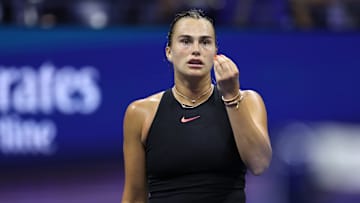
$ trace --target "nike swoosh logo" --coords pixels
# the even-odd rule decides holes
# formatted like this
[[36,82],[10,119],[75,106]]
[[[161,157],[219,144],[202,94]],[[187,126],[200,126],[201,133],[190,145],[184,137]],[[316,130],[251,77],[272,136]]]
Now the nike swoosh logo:
[[188,118],[185,118],[184,115],[181,119],[181,123],[185,123],[190,122],[199,118],[201,117],[199,116],[192,117]]

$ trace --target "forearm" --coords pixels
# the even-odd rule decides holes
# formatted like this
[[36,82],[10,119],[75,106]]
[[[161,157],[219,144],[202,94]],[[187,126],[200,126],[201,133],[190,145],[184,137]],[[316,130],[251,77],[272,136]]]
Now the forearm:
[[224,104],[225,105],[232,129],[237,148],[243,161],[253,174],[258,175],[262,173],[269,165],[271,159],[272,153],[270,142],[267,130],[267,119],[265,106],[260,95],[254,91],[250,90],[244,91],[240,91],[239,74],[237,66],[231,59],[223,55],[217,55],[214,60],[214,69],[218,87],[221,93]]
[[271,159],[272,155],[272,151],[270,143],[268,136],[267,130],[253,119],[250,111],[246,104],[246,101],[242,101],[237,108],[233,106],[234,107],[226,107],[230,122],[233,132],[237,148],[242,159],[249,169],[254,175],[259,175],[269,166]]

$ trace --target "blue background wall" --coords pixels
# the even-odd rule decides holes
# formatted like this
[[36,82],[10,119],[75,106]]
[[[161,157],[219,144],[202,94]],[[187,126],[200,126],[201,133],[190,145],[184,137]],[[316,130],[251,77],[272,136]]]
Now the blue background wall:
[[[53,151],[48,153],[39,153],[28,148],[20,152],[18,148],[10,152],[0,151],[0,178],[7,180],[0,187],[23,180],[23,186],[14,186],[26,197],[33,198],[30,194],[36,193],[35,189],[31,192],[25,193],[30,188],[26,185],[35,180],[28,177],[38,177],[45,171],[50,171],[44,184],[48,187],[58,180],[58,176],[67,177],[70,181],[62,184],[67,185],[71,182],[83,183],[77,194],[83,198],[89,190],[81,188],[85,187],[84,179],[91,177],[108,177],[103,174],[116,174],[107,178],[112,183],[106,182],[107,189],[97,190],[102,197],[105,191],[112,191],[107,202],[115,202],[121,197],[122,173],[122,120],[127,105],[132,101],[171,87],[173,85],[172,66],[166,61],[164,53],[167,28],[111,28],[100,31],[75,28],[61,28],[48,30],[0,28],[0,71],[22,70],[26,65],[37,74],[45,63],[52,65],[56,71],[69,67],[79,71],[90,65],[97,73],[92,82],[98,87],[102,99],[97,109],[88,114],[77,113],[66,114],[55,108],[52,113],[22,113],[13,108],[6,112],[0,110],[0,118],[15,116],[21,123],[30,120],[40,123],[45,120],[51,121],[56,127],[56,135],[52,141]],[[240,69],[240,81],[243,89],[255,89],[263,96],[268,112],[269,128],[272,142],[276,143],[279,129],[293,122],[317,122],[328,121],[358,124],[360,120],[360,97],[359,91],[360,81],[358,77],[360,73],[360,37],[358,33],[295,32],[277,32],[247,31],[218,28],[219,52],[227,55],[235,61]],[[2,196],[8,200],[13,200],[15,193],[0,189]],[[10,96],[19,87],[19,81],[10,87]],[[250,192],[252,183],[264,183],[264,179],[249,180]],[[73,92],[73,98],[82,101],[81,92]],[[282,167],[276,161],[276,148],[272,168]],[[96,165],[102,169],[89,171],[84,177],[84,168],[94,169]],[[0,131],[0,144],[4,143],[5,135],[4,131]],[[58,186],[50,194],[57,198],[55,191],[64,189]],[[67,166],[70,171],[79,171],[73,175],[65,172]],[[281,201],[273,196],[273,202],[287,202],[287,200]],[[271,171],[264,177],[275,177]],[[19,174],[23,174],[22,178],[18,178]],[[77,202],[86,201],[82,199]]]

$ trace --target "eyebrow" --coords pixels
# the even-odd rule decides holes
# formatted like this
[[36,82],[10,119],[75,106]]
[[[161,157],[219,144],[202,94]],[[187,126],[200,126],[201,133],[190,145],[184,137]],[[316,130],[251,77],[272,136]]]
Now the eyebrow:
[[[189,35],[182,35],[178,36],[178,38],[195,38],[193,36]],[[201,36],[198,38],[203,39],[214,39],[212,38],[214,37],[210,36],[204,35],[206,36]]]

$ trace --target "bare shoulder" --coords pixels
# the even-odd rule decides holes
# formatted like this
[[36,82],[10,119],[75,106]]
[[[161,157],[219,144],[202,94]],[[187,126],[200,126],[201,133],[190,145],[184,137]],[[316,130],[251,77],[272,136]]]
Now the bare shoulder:
[[241,90],[241,94],[245,97],[244,98],[246,97],[248,101],[259,102],[263,103],[263,99],[262,97],[257,91],[253,90]]
[[159,103],[164,92],[162,91],[149,96],[145,98],[139,99],[132,102],[131,102],[127,108],[127,112],[134,114],[136,114],[136,116],[140,116],[145,114],[149,112],[147,111],[152,111],[154,107],[156,107]]
[[164,91],[160,92],[156,93],[145,98],[139,99],[132,102],[128,105],[125,115],[124,122],[124,129],[131,128],[140,136],[143,142],[146,138],[147,133],[150,126],[157,110],[159,104]]
[[253,90],[241,90],[241,94],[243,95],[243,99],[242,103],[246,103],[244,104],[251,110],[253,114],[261,115],[261,117],[265,117],[267,113],[266,112],[266,107],[262,97],[257,91]]

